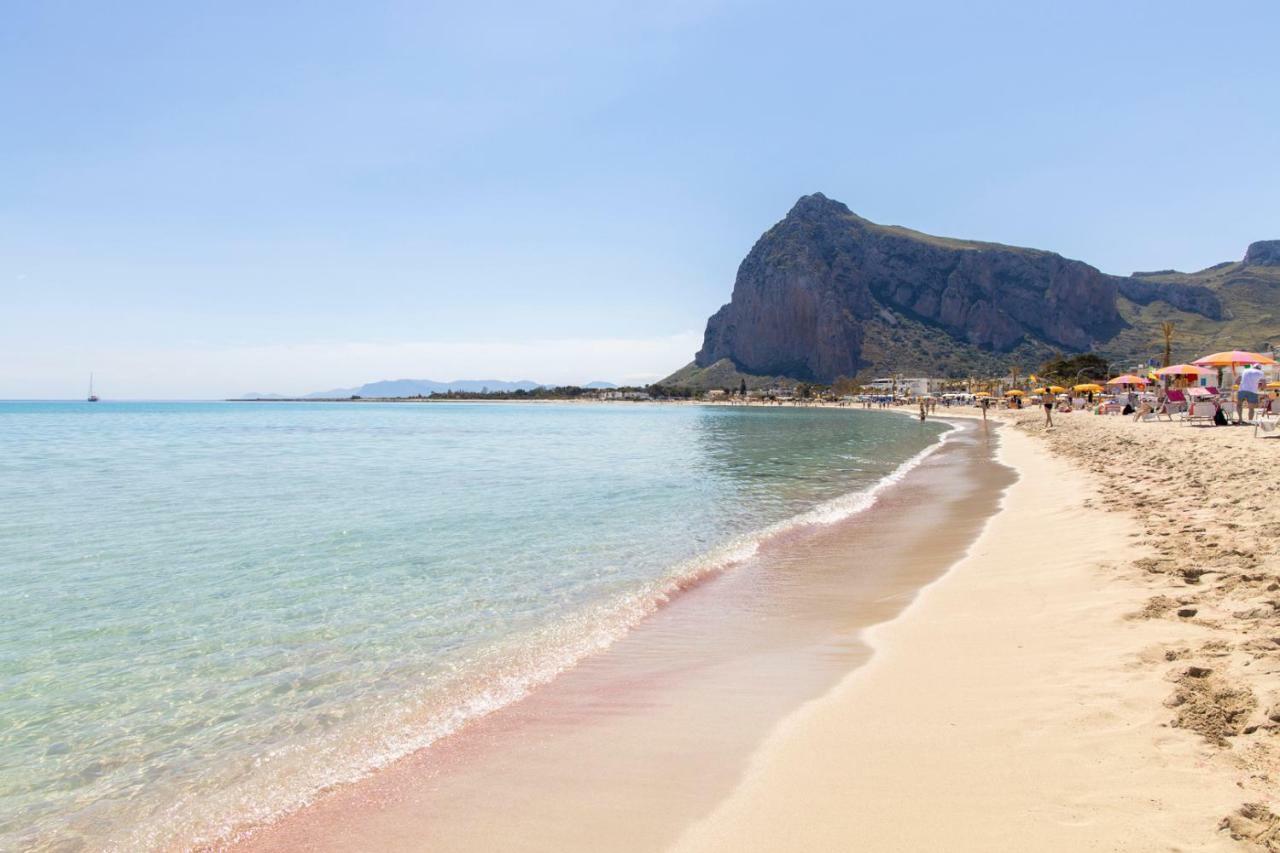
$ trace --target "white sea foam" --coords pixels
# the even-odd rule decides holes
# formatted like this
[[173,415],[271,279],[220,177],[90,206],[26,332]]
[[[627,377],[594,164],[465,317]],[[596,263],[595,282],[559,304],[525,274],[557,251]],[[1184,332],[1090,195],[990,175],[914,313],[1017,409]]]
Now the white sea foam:
[[[356,782],[406,756],[431,746],[475,721],[521,700],[589,656],[609,648],[645,619],[692,586],[750,560],[767,540],[801,527],[835,524],[872,508],[883,493],[901,481],[944,445],[955,427],[950,425],[948,431],[869,487],[844,494],[780,522],[737,538],[707,553],[679,563],[658,580],[527,635],[489,649],[465,666],[451,685],[434,687],[430,695],[407,696],[374,732],[363,732],[357,745],[350,737],[334,736],[329,743],[294,744],[263,754],[256,764],[260,772],[278,766],[279,773],[267,774],[284,780],[267,790],[242,788],[229,798],[185,797],[165,808],[162,818],[110,847],[125,852],[138,844],[167,846],[175,842],[219,846],[242,839],[259,827],[310,804],[317,795],[336,786]],[[176,838],[173,831],[193,812],[222,815],[226,820],[204,826],[194,837]]]
[[[128,850],[216,845],[305,805],[327,787],[352,782],[509,704],[617,640],[684,591],[751,558],[765,541],[804,525],[830,524],[864,510],[934,450],[937,442],[873,483],[896,460],[929,442],[936,429],[899,429],[894,417],[825,411],[575,407],[234,406],[197,404],[1,404],[0,457],[9,461],[0,485],[6,535],[0,541],[0,650],[11,663],[13,703],[0,709],[18,723],[0,732],[0,848]],[[836,483],[869,484],[832,499]]]

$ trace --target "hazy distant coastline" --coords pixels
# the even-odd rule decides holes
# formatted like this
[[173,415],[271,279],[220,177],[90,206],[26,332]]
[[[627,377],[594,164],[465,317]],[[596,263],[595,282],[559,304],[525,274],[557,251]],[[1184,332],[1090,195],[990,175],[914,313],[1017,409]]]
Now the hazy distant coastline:
[[[487,394],[557,388],[558,386],[526,379],[513,381],[491,379],[439,381],[427,379],[398,379],[394,380],[381,380],[350,388],[340,388],[297,395],[283,395],[271,392],[248,392],[234,399],[259,401],[348,400],[353,398],[390,400],[394,399],[428,397],[432,395],[459,392]],[[600,390],[617,388],[616,384],[604,381],[592,381],[579,387],[594,390]]]

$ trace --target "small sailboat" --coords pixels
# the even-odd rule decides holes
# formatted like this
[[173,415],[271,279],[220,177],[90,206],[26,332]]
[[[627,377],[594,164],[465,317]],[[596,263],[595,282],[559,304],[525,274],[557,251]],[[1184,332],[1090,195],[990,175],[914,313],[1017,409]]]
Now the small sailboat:
[[91,372],[89,386],[89,391],[87,399],[88,402],[99,402],[99,397],[94,394],[93,387],[93,375]]

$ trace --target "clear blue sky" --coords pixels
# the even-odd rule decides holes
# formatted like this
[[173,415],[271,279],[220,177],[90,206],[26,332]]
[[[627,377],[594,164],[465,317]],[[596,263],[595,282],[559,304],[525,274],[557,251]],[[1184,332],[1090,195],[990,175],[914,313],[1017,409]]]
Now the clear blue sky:
[[706,316],[728,299],[737,265],[755,239],[802,194],[820,190],[868,218],[927,231],[1052,249],[1116,273],[1163,267],[1193,269],[1240,257],[1250,240],[1280,237],[1279,3],[1271,2],[744,3],[682,2],[549,4],[48,2],[6,2],[0,56],[0,396],[79,397],[90,368],[108,397],[222,396],[251,390],[299,392],[394,377],[646,381],[681,366],[696,348]]

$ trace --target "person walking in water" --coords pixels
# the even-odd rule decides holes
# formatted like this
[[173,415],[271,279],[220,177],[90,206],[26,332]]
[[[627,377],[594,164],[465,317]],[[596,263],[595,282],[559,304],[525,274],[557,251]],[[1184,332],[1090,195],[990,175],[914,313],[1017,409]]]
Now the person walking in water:
[[919,418],[922,422],[926,420],[926,407],[927,405],[925,400],[922,396],[919,401]]

